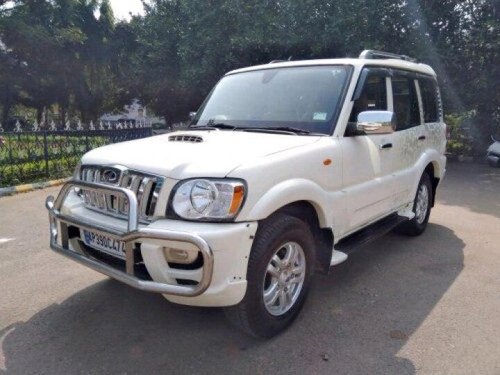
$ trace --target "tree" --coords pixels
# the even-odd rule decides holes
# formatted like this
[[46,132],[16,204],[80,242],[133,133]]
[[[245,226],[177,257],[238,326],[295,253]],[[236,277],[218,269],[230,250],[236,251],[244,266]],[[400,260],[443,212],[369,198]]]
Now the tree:
[[[18,0],[15,5],[0,17],[0,37],[16,64],[18,91],[17,95],[8,95],[12,100],[36,108],[40,120],[43,109],[57,103],[61,110],[61,121],[66,120],[66,114],[70,107],[79,111],[84,120],[96,119],[103,110],[113,108],[115,104],[114,98],[116,81],[113,72],[113,35],[115,27],[113,14],[108,1],[84,0],[24,1]],[[97,8],[100,12],[100,17],[96,17]]]
[[108,0],[16,0],[8,7],[0,7],[0,60],[0,85],[3,89],[0,98],[5,119],[13,104],[21,103],[38,109],[39,118],[43,109],[58,104],[63,121],[67,112],[78,113],[86,120],[95,119],[100,113],[119,107],[133,98],[139,98],[170,123],[185,119],[189,111],[196,109],[222,74],[235,68],[269,62],[276,59],[302,59],[356,56],[364,49],[380,49],[409,55],[432,65],[438,73],[446,112],[475,113],[476,150],[480,150],[489,134],[500,126],[498,81],[499,27],[499,1],[485,0],[313,0],[248,1],[240,0],[152,0],[145,3],[145,17],[133,17],[130,22],[115,22]]

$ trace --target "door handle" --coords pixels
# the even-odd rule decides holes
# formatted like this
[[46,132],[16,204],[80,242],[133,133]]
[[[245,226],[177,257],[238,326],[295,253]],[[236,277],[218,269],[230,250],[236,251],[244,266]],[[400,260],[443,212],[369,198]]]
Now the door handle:
[[424,135],[422,135],[418,137],[419,142],[421,140],[425,140],[426,138],[426,136]]
[[382,149],[388,149],[393,147],[393,144],[391,143],[385,143],[387,144],[383,144],[379,145],[379,148]]

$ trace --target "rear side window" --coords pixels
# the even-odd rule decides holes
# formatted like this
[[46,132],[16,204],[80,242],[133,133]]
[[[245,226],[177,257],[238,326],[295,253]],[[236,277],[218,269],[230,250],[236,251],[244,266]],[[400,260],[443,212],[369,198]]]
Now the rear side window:
[[392,86],[394,105],[394,110],[397,120],[397,130],[403,130],[420,125],[420,116],[418,99],[414,79],[410,77],[402,75],[397,75],[392,78]]
[[356,122],[358,114],[363,111],[380,110],[387,110],[387,102],[386,79],[384,75],[371,74],[367,77],[360,96],[354,103],[349,122]]
[[437,85],[435,81],[431,79],[419,79],[419,83],[423,106],[424,118],[425,123],[439,122],[438,100],[437,93]]

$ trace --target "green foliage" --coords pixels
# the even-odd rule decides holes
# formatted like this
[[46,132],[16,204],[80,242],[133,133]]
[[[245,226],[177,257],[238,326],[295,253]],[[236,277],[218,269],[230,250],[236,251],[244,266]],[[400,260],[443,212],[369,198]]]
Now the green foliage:
[[445,116],[445,121],[447,125],[447,131],[449,135],[447,146],[447,152],[453,156],[467,156],[471,154],[473,147],[473,138],[471,135],[471,120],[475,115],[474,111],[469,113],[459,114],[451,114]]
[[[95,120],[102,111],[114,108],[117,103],[115,95],[117,78],[113,66],[115,64],[113,47],[114,19],[109,3],[85,0],[24,1],[16,0],[13,8],[0,14],[0,39],[7,47],[0,50],[0,62],[5,61],[10,63],[4,68],[0,68],[0,93],[4,88],[8,94],[0,96],[0,103],[4,109],[1,121],[5,123],[13,104],[21,104],[38,109],[38,122],[44,109],[58,103],[61,110],[63,122],[69,110],[79,112],[84,120]],[[96,18],[96,11],[99,7],[101,16]]]

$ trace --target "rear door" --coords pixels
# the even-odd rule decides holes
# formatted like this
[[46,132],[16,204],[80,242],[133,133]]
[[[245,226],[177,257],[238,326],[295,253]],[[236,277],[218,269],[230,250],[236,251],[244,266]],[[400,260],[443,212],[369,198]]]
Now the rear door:
[[433,77],[420,75],[418,78],[418,85],[421,99],[423,122],[424,124],[423,129],[419,138],[420,142],[419,142],[422,152],[429,148],[440,150],[442,145],[444,126],[442,123],[442,116],[440,108],[440,102],[439,91],[436,79]]

